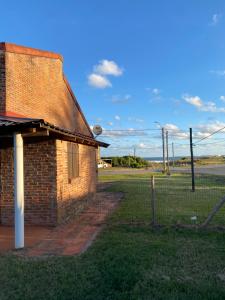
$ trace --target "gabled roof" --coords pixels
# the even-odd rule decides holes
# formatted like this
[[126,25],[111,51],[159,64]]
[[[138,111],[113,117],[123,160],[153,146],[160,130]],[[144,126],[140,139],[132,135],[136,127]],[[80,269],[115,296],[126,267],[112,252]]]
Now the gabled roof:
[[[14,53],[32,56],[42,57],[60,60],[62,63],[63,61],[63,56],[57,53],[49,51],[19,45],[11,43],[4,42],[0,42],[0,52],[5,52]],[[74,104],[79,112],[80,115],[90,134],[90,136],[94,138],[93,134],[85,117],[77,100],[68,81],[65,76],[65,74],[63,74],[63,80],[69,93],[72,98],[74,102]]]
[[86,126],[92,137],[94,137],[89,125],[85,117],[77,100],[75,94],[74,94],[70,85],[64,73],[63,75],[63,79],[70,94],[73,99],[76,106]]
[[[42,119],[21,118],[15,117],[8,117],[0,115],[0,134],[2,137],[7,136],[15,132],[27,133],[27,130],[32,129],[37,129],[39,133],[43,130],[48,130],[51,135],[56,138],[59,138],[63,140],[71,141],[92,146],[99,146],[107,148],[109,144],[99,141],[98,141],[92,137],[76,132],[72,132],[68,130],[54,125],[47,122]],[[35,133],[31,136],[35,137]]]

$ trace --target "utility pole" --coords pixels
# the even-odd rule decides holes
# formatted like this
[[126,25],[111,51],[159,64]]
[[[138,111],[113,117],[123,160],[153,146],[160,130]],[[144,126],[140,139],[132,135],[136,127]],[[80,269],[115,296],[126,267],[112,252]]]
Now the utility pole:
[[167,163],[167,174],[170,175],[169,160],[169,155],[168,140],[168,131],[166,131],[166,149]]
[[173,162],[173,169],[174,167],[175,160],[174,151],[174,143],[172,141],[172,148]]
[[192,192],[195,192],[195,180],[194,165],[193,150],[192,134],[192,128],[190,128],[190,145],[191,161],[191,166],[192,182]]
[[134,145],[134,159],[136,156],[136,147]]
[[162,143],[163,157],[163,173],[166,173],[166,169],[165,154],[165,132],[163,126],[161,130],[162,130]]

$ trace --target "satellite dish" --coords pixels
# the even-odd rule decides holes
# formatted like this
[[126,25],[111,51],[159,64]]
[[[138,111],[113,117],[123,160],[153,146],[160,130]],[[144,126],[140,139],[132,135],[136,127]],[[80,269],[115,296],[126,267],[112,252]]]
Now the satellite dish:
[[102,127],[100,125],[96,125],[93,127],[93,131],[96,136],[100,135],[102,132]]

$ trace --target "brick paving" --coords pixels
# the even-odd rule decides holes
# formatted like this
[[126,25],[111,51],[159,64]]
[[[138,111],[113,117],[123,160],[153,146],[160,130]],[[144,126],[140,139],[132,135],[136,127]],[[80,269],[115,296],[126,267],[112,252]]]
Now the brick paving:
[[[46,227],[30,226],[25,228],[25,248],[22,250],[12,251],[16,254],[34,257],[37,256],[64,255],[76,255],[84,252],[91,244],[97,235],[103,227],[106,220],[110,213],[115,209],[122,197],[122,193],[109,193],[102,190],[96,194],[96,200],[89,205],[76,219],[66,224],[60,225],[54,228]],[[9,250],[13,248],[13,243],[14,233],[12,227],[0,227],[0,253]]]

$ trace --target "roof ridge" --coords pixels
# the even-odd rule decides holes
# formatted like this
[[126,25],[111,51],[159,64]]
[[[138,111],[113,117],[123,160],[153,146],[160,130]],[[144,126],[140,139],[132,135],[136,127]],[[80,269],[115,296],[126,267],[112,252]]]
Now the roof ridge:
[[53,52],[39,49],[35,48],[29,47],[24,46],[11,43],[4,42],[0,42],[0,51],[15,53],[27,55],[37,56],[51,58],[56,59],[60,59],[62,62],[63,60],[63,56],[60,54]]

